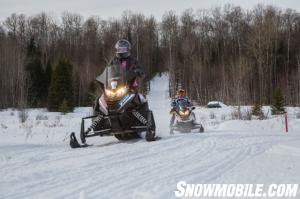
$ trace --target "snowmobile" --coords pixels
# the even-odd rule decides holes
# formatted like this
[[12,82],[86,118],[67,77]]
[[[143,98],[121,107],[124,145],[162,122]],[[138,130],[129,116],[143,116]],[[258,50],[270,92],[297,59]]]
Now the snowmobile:
[[204,128],[203,128],[202,124],[197,123],[195,115],[193,111],[196,108],[194,107],[189,107],[185,100],[178,100],[177,102],[178,104],[175,109],[174,108],[171,112],[171,114],[175,114],[175,117],[174,124],[170,126],[170,134],[174,134],[174,131],[178,131],[182,133],[189,132],[194,129],[199,129],[199,132],[204,132]]
[[[139,138],[141,138],[141,133],[146,132],[145,137],[146,141],[155,141],[155,130],[156,128],[153,113],[149,108],[147,100],[142,94],[133,92],[130,89],[128,82],[136,77],[135,71],[127,70],[117,64],[106,67],[106,68],[101,75],[96,78],[96,80],[101,86],[103,90],[102,96],[97,99],[94,106],[94,115],[92,116],[82,118],[80,136],[82,144],[79,144],[73,131],[70,136],[70,146],[74,148],[90,146],[86,142],[86,138],[97,136],[114,136],[119,140],[129,140]],[[85,128],[85,120],[92,120],[90,127]]]

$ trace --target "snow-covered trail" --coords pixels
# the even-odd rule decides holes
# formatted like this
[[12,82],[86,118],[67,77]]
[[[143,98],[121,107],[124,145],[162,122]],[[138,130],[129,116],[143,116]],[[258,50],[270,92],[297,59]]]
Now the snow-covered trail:
[[[224,122],[208,120],[203,121],[206,125],[206,133],[175,134],[169,137],[169,102],[167,90],[167,76],[154,79],[148,99],[153,111],[157,125],[157,134],[163,138],[158,141],[149,143],[144,140],[138,140],[127,142],[120,142],[113,138],[92,138],[87,141],[95,142],[92,148],[70,149],[67,142],[56,142],[49,144],[32,142],[12,144],[0,142],[0,198],[73,198],[134,198],[138,199],[147,198],[175,198],[174,193],[177,182],[182,180],[193,183],[300,183],[300,120],[296,119],[291,122],[291,133],[285,134],[281,132],[281,120],[277,118],[264,121],[228,121]],[[198,107],[197,114],[198,119],[203,120],[210,112]],[[218,111],[225,115],[226,110],[215,110],[218,117]]]

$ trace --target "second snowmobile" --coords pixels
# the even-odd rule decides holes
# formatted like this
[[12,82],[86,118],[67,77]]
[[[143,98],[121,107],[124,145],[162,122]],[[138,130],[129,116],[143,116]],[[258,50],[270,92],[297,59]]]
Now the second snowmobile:
[[[117,64],[106,67],[106,68],[101,75],[95,79],[103,86],[104,94],[96,100],[94,107],[94,115],[88,117],[82,118],[80,137],[82,144],[79,144],[73,132],[71,135],[70,146],[74,148],[87,146],[86,142],[86,138],[97,136],[114,136],[119,140],[127,140],[140,138],[142,132],[146,132],[145,137],[146,141],[153,141],[156,139],[155,134],[156,127],[152,111],[149,109],[147,100],[142,94],[133,92],[130,89],[128,80],[133,79],[135,75],[134,71],[129,71]],[[87,120],[92,118],[92,124],[87,128],[85,128],[85,120]]]
[[183,132],[181,133],[190,132],[194,129],[198,129],[200,133],[201,132],[204,132],[204,128],[203,128],[202,124],[197,123],[196,120],[195,113],[192,111],[196,108],[195,107],[191,107],[187,104],[185,100],[178,100],[177,102],[178,104],[175,109],[173,109],[170,113],[175,115],[174,125],[173,123],[170,127],[170,134],[173,134],[175,130],[176,131]]

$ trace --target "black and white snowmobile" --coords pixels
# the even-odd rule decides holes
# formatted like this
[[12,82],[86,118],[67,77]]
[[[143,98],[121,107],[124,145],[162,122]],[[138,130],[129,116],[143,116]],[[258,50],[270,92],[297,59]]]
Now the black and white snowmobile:
[[174,134],[174,131],[177,131],[182,133],[191,132],[191,130],[195,129],[199,129],[199,132],[204,132],[204,128],[203,128],[202,124],[197,123],[195,115],[193,111],[196,108],[194,107],[190,107],[187,105],[185,100],[178,100],[178,105],[170,112],[175,116],[173,124],[171,124],[170,129],[170,134]]
[[[82,144],[79,144],[73,131],[70,136],[70,147],[75,148],[88,146],[86,143],[86,138],[97,136],[114,136],[119,140],[127,140],[141,138],[141,133],[146,132],[145,137],[146,141],[153,141],[156,139],[155,132],[156,127],[152,111],[148,108],[148,102],[142,94],[132,92],[129,87],[129,80],[134,79],[137,74],[133,71],[129,71],[118,65],[112,65],[107,67],[101,75],[96,78],[97,82],[104,86],[104,94],[96,100],[94,107],[94,115],[88,117],[82,118],[80,137]],[[92,120],[92,124],[87,128],[85,128],[85,120],[89,119]]]

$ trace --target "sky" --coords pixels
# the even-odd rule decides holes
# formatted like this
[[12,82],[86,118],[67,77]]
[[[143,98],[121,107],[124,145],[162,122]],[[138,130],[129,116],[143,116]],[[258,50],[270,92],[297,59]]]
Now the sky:
[[90,16],[95,15],[99,16],[103,19],[114,18],[119,18],[125,10],[130,10],[134,12],[141,13],[147,16],[153,15],[156,19],[160,20],[162,16],[166,11],[173,10],[178,14],[189,8],[196,10],[200,8],[209,9],[217,6],[221,6],[228,3],[243,7],[245,9],[250,9],[258,4],[273,5],[279,8],[291,8],[300,12],[300,0],[146,0],[73,0],[4,0],[0,0],[0,21],[4,20],[13,13],[24,14],[27,16],[34,15],[43,12],[58,17],[65,11],[77,13],[87,18]]

